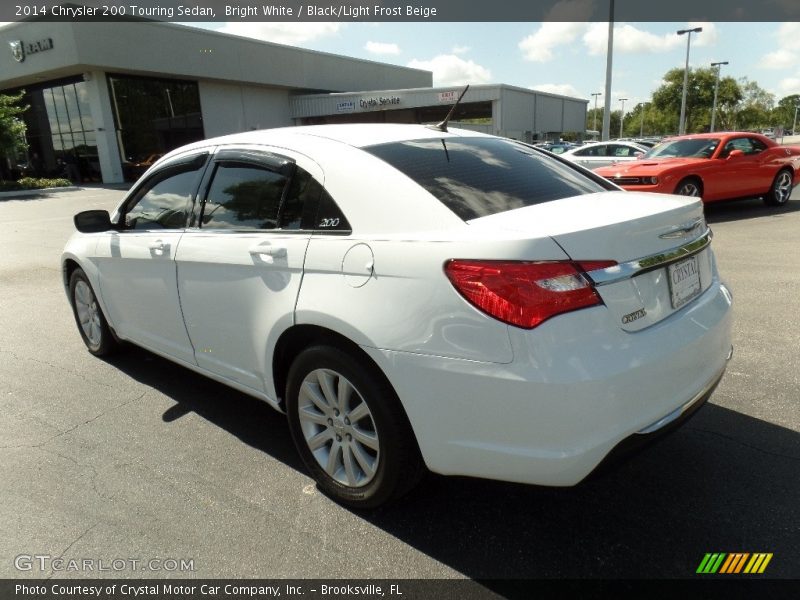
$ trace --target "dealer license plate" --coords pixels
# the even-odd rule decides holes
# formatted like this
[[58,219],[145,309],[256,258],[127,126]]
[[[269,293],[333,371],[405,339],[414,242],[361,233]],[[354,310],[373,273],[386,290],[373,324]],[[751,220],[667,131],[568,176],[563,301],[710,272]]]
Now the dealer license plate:
[[668,266],[669,283],[672,307],[676,309],[684,305],[700,294],[701,290],[701,284],[697,256],[693,256],[689,258]]

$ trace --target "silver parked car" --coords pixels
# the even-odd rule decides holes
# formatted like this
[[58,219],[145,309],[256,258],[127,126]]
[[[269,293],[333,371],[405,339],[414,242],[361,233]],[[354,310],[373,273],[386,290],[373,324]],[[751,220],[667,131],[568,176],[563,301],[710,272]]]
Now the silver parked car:
[[640,156],[647,152],[649,148],[637,143],[625,141],[610,141],[587,144],[564,152],[561,156],[589,169],[593,169],[621,162],[635,160]]

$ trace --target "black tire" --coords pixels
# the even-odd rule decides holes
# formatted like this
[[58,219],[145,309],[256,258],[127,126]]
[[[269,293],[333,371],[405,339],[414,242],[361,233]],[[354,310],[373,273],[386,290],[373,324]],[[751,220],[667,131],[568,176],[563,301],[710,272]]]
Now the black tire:
[[[302,460],[322,491],[341,504],[358,509],[372,508],[397,499],[416,485],[423,471],[422,461],[413,431],[394,391],[376,367],[364,359],[356,359],[349,351],[319,344],[302,351],[293,362],[289,371],[286,389],[286,405],[291,434]],[[352,424],[348,418],[351,414],[356,416]],[[313,451],[309,440],[316,441]]]
[[782,206],[787,203],[792,192],[792,183],[793,179],[792,172],[788,169],[783,169],[777,173],[769,190],[764,198],[765,205],[774,206]]
[[673,193],[677,195],[681,195],[697,197],[702,197],[703,191],[702,182],[696,177],[687,177],[680,181],[676,187]]
[[69,285],[69,297],[78,330],[89,352],[96,356],[107,356],[118,349],[119,343],[110,328],[95,295],[90,282],[82,269],[76,268],[70,276]]

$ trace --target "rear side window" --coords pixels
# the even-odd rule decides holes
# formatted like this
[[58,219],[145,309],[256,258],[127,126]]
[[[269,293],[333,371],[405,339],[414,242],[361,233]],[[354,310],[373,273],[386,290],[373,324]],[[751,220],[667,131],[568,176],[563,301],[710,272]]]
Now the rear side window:
[[276,229],[278,220],[278,214],[284,189],[288,178],[279,173],[254,166],[234,163],[220,163],[217,167],[203,207],[201,222],[203,228],[222,229],[226,228],[243,229]]
[[606,146],[597,145],[599,146],[590,146],[577,151],[573,154],[580,156],[606,156]]
[[567,197],[604,191],[610,188],[575,169],[522,144],[497,138],[448,138],[398,142],[365,147],[364,150],[385,161],[415,181],[465,221],[511,210]]
[[325,190],[321,190],[321,194],[319,198],[319,205],[316,217],[314,229],[323,232],[351,232],[351,227],[349,223],[339,207],[331,197]]

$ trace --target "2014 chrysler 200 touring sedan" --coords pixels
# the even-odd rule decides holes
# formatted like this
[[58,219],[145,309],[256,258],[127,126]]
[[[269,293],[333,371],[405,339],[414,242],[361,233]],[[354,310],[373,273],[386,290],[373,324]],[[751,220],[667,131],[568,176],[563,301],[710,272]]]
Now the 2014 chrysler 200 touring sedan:
[[415,125],[331,125],[249,132],[195,143],[169,153],[146,171],[114,213],[88,211],[75,216],[77,230],[63,253],[64,281],[81,337],[92,354],[105,355],[124,339],[260,399],[287,413],[290,430],[303,461],[323,491],[349,506],[372,507],[405,493],[424,471],[557,486],[578,484],[620,443],[642,438],[678,423],[706,400],[721,377],[731,352],[730,321],[731,295],[720,280],[699,198],[630,193],[581,168],[522,143],[462,130],[447,131]]

